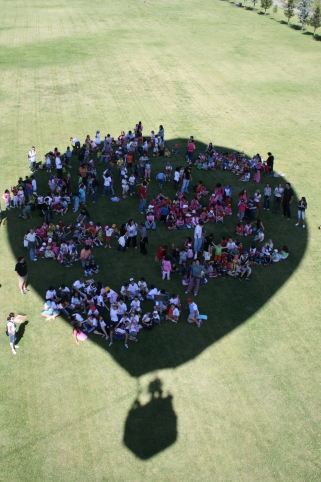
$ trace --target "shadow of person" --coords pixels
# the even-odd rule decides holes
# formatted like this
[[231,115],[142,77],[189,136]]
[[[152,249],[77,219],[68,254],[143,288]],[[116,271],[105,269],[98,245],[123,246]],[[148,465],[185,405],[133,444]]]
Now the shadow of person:
[[126,446],[139,458],[145,460],[150,458],[174,444],[177,438],[177,416],[173,408],[172,399],[174,398],[169,394],[163,397],[162,382],[157,378],[149,384],[148,390],[150,394],[150,398],[149,402],[143,405],[137,397],[128,414],[125,425],[123,441]]
[[16,338],[15,343],[18,344],[23,337],[25,332],[25,329],[29,322],[28,320],[27,320],[20,324],[20,325],[18,330],[16,334]]

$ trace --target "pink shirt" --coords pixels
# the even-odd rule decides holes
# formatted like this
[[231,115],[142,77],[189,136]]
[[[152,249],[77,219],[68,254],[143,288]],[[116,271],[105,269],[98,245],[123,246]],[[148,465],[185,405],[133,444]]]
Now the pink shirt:
[[163,271],[168,272],[172,271],[171,270],[171,262],[166,260],[163,260],[162,263]]

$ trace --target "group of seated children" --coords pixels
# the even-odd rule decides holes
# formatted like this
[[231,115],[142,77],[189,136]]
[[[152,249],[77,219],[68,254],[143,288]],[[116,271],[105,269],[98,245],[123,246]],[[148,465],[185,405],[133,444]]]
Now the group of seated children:
[[[145,279],[141,278],[137,284],[133,278],[122,286],[119,295],[108,286],[104,287],[102,283],[91,280],[86,281],[82,278],[74,282],[71,290],[63,284],[59,287],[58,294],[53,286],[49,286],[45,296],[46,300],[42,315],[48,321],[53,320],[62,313],[72,323],[76,342],[85,340],[90,332],[107,340],[110,339],[109,346],[113,345],[114,340],[124,340],[125,348],[128,348],[128,340],[138,342],[138,334],[141,329],[148,331],[165,319],[174,323],[178,322],[181,308],[179,296],[174,293],[171,297],[163,290],[159,290],[153,285],[148,288]],[[153,310],[143,314],[141,303],[145,300],[152,300],[154,305]],[[109,311],[109,321],[105,318],[106,310]]]

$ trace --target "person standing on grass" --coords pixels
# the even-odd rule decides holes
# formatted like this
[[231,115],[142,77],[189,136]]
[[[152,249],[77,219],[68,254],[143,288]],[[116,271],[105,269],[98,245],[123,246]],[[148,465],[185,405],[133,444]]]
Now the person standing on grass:
[[36,254],[36,233],[35,233],[33,228],[31,228],[25,238],[28,242],[28,248],[31,262],[32,261],[37,261]]
[[9,337],[9,341],[12,352],[15,356],[16,352],[16,348],[19,348],[19,346],[15,344],[16,330],[16,326],[14,322],[14,317],[15,317],[14,313],[10,313],[7,319],[6,325],[7,331]]
[[302,228],[305,228],[305,212],[307,208],[307,204],[306,199],[305,197],[302,197],[298,204],[298,221],[295,226],[299,226],[300,222],[300,219],[302,219]]
[[194,296],[197,296],[199,289],[201,279],[204,271],[205,271],[204,267],[200,264],[200,260],[196,259],[194,264],[191,265],[191,276],[187,289],[185,293],[186,294],[190,293],[193,288],[195,282],[194,292]]
[[200,251],[202,244],[202,233],[203,221],[199,221],[199,223],[195,226],[194,233],[194,249],[195,253],[199,253],[197,252]]
[[290,183],[286,183],[286,186],[283,193],[283,216],[286,216],[288,221],[289,219],[290,221],[291,214],[290,209],[290,205],[292,202],[294,195],[294,193]]
[[15,272],[18,278],[19,286],[19,288],[22,294],[25,294],[26,291],[30,291],[27,288],[27,282],[28,272],[27,265],[23,256],[19,256],[21,257],[18,257],[18,262],[15,267]]
[[163,281],[165,279],[170,280],[170,274],[172,270],[172,268],[169,256],[167,255],[162,261],[162,277]]
[[269,183],[268,182],[264,188],[264,202],[263,209],[265,210],[269,210],[270,208],[271,189],[271,188]]
[[188,162],[191,163],[192,163],[195,149],[195,147],[196,149],[193,138],[188,141],[187,150],[187,154]]
[[146,207],[147,189],[148,185],[147,181],[144,181],[139,187],[139,202],[140,202],[139,206],[139,210],[140,214],[144,214],[145,209]]
[[274,157],[271,152],[268,152],[268,157],[266,161],[266,163],[269,169],[267,175],[269,176],[273,176],[274,158]]
[[146,244],[148,244],[147,228],[143,222],[141,222],[140,225],[140,250],[141,254],[146,255],[147,253]]
[[31,172],[35,172],[36,168],[36,150],[34,146],[33,146],[29,152],[28,154],[28,158],[30,162],[30,170]]
[[284,190],[283,187],[282,183],[279,183],[277,187],[274,190],[274,195],[273,212],[277,214],[278,214],[280,208]]

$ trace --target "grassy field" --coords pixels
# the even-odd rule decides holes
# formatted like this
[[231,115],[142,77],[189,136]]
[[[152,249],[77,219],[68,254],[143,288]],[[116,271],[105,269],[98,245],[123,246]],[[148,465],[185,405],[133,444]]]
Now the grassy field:
[[[282,24],[283,12],[264,16],[219,0],[130,2],[44,1],[3,2],[0,32],[1,111],[0,126],[2,131],[0,193],[28,173],[27,153],[34,144],[40,156],[56,146],[64,150],[71,135],[83,139],[97,130],[116,136],[142,119],[146,134],[163,123],[168,147],[179,141],[182,154],[173,160],[173,166],[183,163],[185,139],[194,134],[198,150],[211,141],[221,148],[264,154],[271,149],[276,158],[275,167],[294,187],[297,197],[308,197],[307,230],[295,227],[295,208],[290,223],[267,212],[261,217],[276,246],[289,245],[290,259],[270,269],[255,266],[251,283],[238,283],[236,279],[214,280],[203,286],[197,300],[200,310],[210,316],[200,331],[184,322],[186,310],[177,326],[165,324],[150,334],[141,334],[139,343],[125,351],[120,343],[108,346],[95,338],[77,347],[74,343],[70,327],[62,318],[48,324],[39,316],[48,284],[71,283],[82,274],[79,265],[68,270],[39,261],[29,266],[31,290],[23,299],[18,290],[13,270],[16,256],[23,253],[22,235],[34,222],[18,220],[16,210],[10,211],[0,230],[1,256],[1,311],[3,323],[0,358],[2,376],[0,398],[1,481],[146,481],[307,481],[320,481],[320,347],[318,338],[320,241],[318,207],[321,200],[317,183],[320,176],[320,43]],[[192,231],[171,234],[160,227],[150,235],[149,255],[144,260],[134,251],[124,254],[98,248],[95,253],[102,270],[97,277],[117,290],[129,276],[142,277],[163,287],[154,257],[158,245],[168,240],[180,244]],[[95,208],[88,207],[94,221],[123,223],[132,215],[139,222],[138,199],[126,199],[115,205],[101,198]],[[17,357],[11,355],[3,321],[10,310],[29,313]],[[240,187],[236,177],[214,172],[197,174],[210,188],[218,181],[231,183],[235,194]],[[214,227],[215,239],[233,232],[235,216],[223,226]],[[170,283],[170,290],[185,295],[178,277]],[[44,190],[47,176],[39,171],[36,178]],[[78,160],[73,160],[72,178],[75,183]],[[163,163],[157,159],[152,171],[154,176]],[[149,196],[158,192],[154,180],[149,189]],[[172,186],[167,185],[164,192],[173,196]]]

